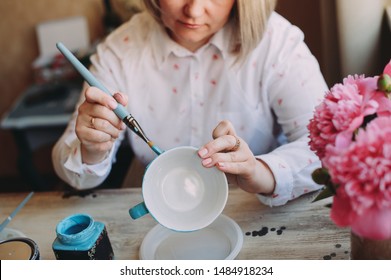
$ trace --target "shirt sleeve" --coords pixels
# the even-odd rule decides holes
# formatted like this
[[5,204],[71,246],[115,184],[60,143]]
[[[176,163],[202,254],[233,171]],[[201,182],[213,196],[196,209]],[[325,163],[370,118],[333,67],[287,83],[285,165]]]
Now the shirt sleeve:
[[296,26],[286,23],[284,28],[274,30],[270,45],[274,48],[269,50],[269,58],[268,71],[264,71],[265,75],[263,79],[267,96],[267,105],[272,111],[286,141],[277,148],[269,153],[257,156],[267,164],[272,171],[276,180],[275,192],[269,196],[257,195],[261,202],[270,206],[282,205],[291,200],[308,192],[318,190],[321,186],[313,182],[311,174],[316,168],[320,167],[320,162],[318,158],[309,148],[309,142],[307,125],[312,117],[315,108],[323,98],[327,90],[327,86],[317,61],[304,42],[304,35]]
[[[81,154],[81,145],[75,133],[75,126],[77,115],[76,109],[64,133],[53,148],[52,155],[52,159],[55,171],[60,178],[76,189],[88,189],[99,186],[107,177],[111,170],[112,165],[116,160],[115,156],[121,142],[124,138],[125,133],[122,132],[110,151],[102,162],[94,165],[90,165],[82,163]],[[106,88],[112,92],[123,91],[123,87],[122,82],[124,79],[121,72],[120,59],[117,54],[113,52],[112,48],[108,48],[108,44],[115,46],[118,42],[117,33],[113,31],[113,34],[109,35],[104,42],[98,45],[96,53],[91,56],[91,63],[90,71]],[[84,95],[82,94],[76,108],[84,101]],[[85,82],[82,93],[88,85]]]
[[321,186],[315,183],[312,179],[311,173],[317,168],[320,167],[320,162],[307,147],[306,135],[303,138],[294,142],[283,145],[272,152],[258,157],[267,164],[272,171],[276,180],[276,187],[274,193],[268,196],[262,195],[258,195],[259,200],[270,207],[275,206],[283,205],[292,200],[306,193],[318,190]]
[[[81,144],[75,132],[75,126],[77,114],[77,109],[73,114],[71,119],[64,133],[56,143],[52,151],[52,160],[55,171],[60,178],[74,188],[80,190],[94,188],[101,184],[107,177],[111,170],[112,165],[115,161],[115,154],[119,147],[121,142],[124,137],[124,133],[121,133],[120,137],[117,139],[111,150],[103,161],[97,164],[89,165],[82,162],[81,151]],[[82,96],[76,107],[80,105],[84,97]]]

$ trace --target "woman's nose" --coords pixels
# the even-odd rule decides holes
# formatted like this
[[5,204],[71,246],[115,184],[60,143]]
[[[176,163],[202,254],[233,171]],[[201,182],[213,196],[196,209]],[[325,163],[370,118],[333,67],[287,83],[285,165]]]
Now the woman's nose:
[[191,18],[195,18],[199,17],[203,14],[205,9],[205,5],[204,0],[190,0],[186,5],[185,3],[184,11],[185,15]]

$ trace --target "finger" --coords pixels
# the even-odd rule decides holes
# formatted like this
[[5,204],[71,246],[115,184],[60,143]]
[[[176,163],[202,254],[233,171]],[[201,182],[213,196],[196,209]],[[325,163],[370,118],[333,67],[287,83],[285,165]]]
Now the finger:
[[200,149],[198,153],[201,158],[206,158],[211,156],[216,153],[223,152],[228,152],[237,145],[237,136],[231,135],[223,135],[211,141],[202,147]]
[[[79,118],[83,119],[83,123],[80,123],[87,126],[92,127],[92,126],[91,122],[92,118],[100,118],[100,119],[109,121],[112,125],[113,126],[120,130],[124,130],[126,126],[123,123],[116,115],[112,110],[98,103],[93,103],[85,102],[79,106],[78,111],[78,118]],[[105,124],[102,124],[101,127],[105,127]],[[95,128],[97,128],[96,125]]]
[[212,134],[213,138],[215,139],[221,136],[226,135],[236,135],[236,133],[234,127],[231,122],[227,120],[224,120],[220,122],[213,131]]
[[207,167],[211,167],[216,165],[220,163],[231,162],[235,163],[246,162],[249,156],[245,153],[229,152],[226,153],[215,153],[208,157],[204,157],[202,161],[203,166]]
[[90,103],[96,103],[106,107],[112,110],[114,110],[118,105],[117,101],[111,96],[107,94],[101,90],[95,87],[90,87],[86,89],[85,93],[86,101]]
[[217,168],[225,173],[236,175],[238,175],[246,173],[248,169],[248,165],[247,163],[243,161],[239,162],[223,161],[216,163],[216,165]]
[[[111,138],[118,138],[122,129],[120,121],[112,111],[107,108],[100,105],[94,104],[93,106],[89,105],[80,106],[79,110],[79,114],[76,120],[76,132],[79,139],[84,140],[96,142],[102,142],[111,140]],[[98,117],[104,114],[104,118]],[[102,114],[102,110],[107,112]],[[109,120],[105,118],[109,116]],[[93,140],[96,136],[96,141]]]
[[116,101],[124,106],[126,106],[128,102],[128,96],[122,93],[118,92],[114,94],[113,97]]
[[[113,137],[109,134],[103,131],[89,127],[84,125],[85,126],[76,125],[75,131],[77,136],[78,137],[82,144],[89,145],[98,143],[102,143],[111,141]],[[97,122],[95,119],[95,126]]]
[[109,135],[111,139],[112,138],[117,139],[119,136],[122,130],[118,128],[118,124],[113,125],[111,122],[106,119],[104,119],[96,117],[91,117],[90,122],[90,127],[91,129],[99,131]]
[[114,110],[110,106],[115,106],[115,109],[118,105],[118,103],[122,104],[123,106],[127,106],[128,99],[127,95],[118,92],[113,95],[113,99],[116,99],[115,104],[110,104],[109,103],[109,107],[103,105],[103,108],[97,109],[97,111],[95,115],[98,116],[102,117],[103,119],[107,118],[115,127],[121,130],[125,130],[126,126],[119,117],[114,114],[116,113],[109,113],[105,108],[107,107],[110,111]]

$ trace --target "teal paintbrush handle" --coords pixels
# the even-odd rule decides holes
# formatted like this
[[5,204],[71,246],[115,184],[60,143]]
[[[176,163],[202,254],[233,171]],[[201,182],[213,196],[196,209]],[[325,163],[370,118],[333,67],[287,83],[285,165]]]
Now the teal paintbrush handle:
[[[93,86],[98,88],[107,94],[113,96],[108,89],[92,75],[92,74],[65,46],[65,45],[60,42],[59,41],[56,45],[59,50],[64,56],[74,67],[82,76],[89,85]],[[148,144],[154,152],[158,155],[162,153],[163,151],[151,142],[146,136],[137,122],[134,118],[125,108],[121,103],[117,103],[117,107],[113,110],[116,115],[134,132]]]
[[[104,92],[111,96],[112,95],[108,89],[92,75],[90,71],[67,49],[61,42],[60,42],[56,44],[57,47],[60,51],[66,58],[84,78],[90,86],[92,86],[96,87],[100,89]],[[127,116],[129,115],[129,113],[122,105],[118,103],[117,107],[113,110],[118,117],[122,120]]]
[[35,192],[30,192],[29,194],[17,207],[2,223],[0,226],[0,233],[3,230],[14,217],[24,206],[30,199],[34,193]]

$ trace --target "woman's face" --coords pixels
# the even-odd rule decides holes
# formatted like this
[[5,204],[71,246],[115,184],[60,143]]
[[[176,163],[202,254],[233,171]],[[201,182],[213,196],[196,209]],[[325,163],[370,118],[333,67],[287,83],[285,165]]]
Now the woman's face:
[[208,42],[211,37],[224,26],[228,19],[235,0],[160,0],[160,7],[162,11],[161,16],[164,24],[168,30],[171,38],[179,44],[191,51],[195,51]]

